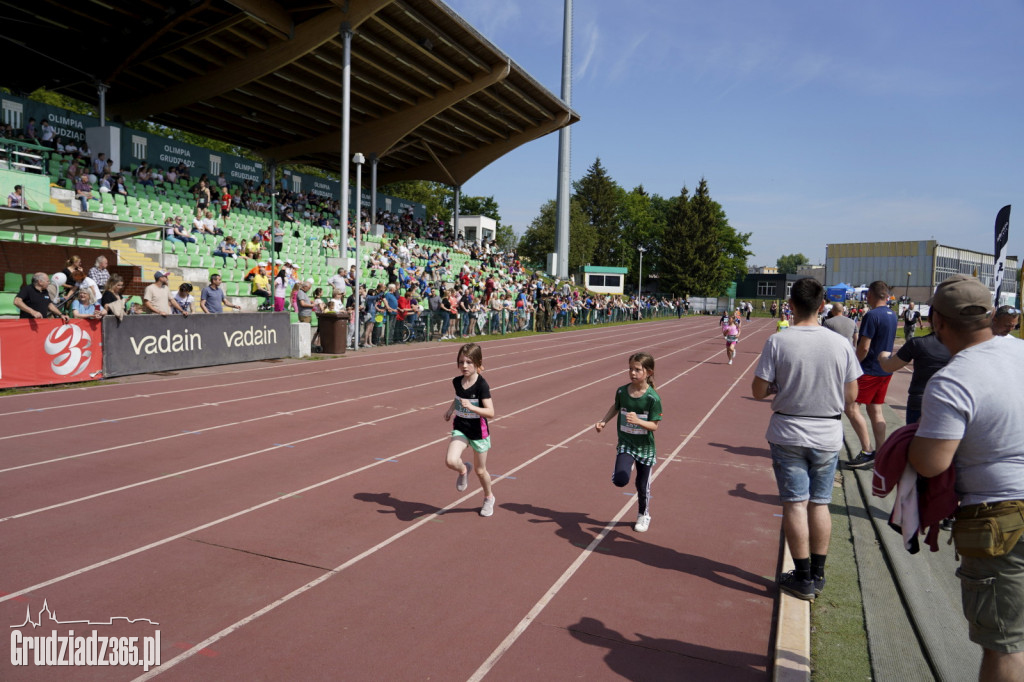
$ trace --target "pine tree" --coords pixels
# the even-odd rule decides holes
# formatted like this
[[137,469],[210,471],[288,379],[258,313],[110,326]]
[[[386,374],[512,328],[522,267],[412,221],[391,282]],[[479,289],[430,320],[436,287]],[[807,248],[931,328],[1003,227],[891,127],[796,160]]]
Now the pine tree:
[[[620,221],[620,209],[625,192],[608,174],[597,158],[584,177],[574,183],[574,196],[587,221],[594,231],[597,240],[592,255],[594,265],[613,266],[626,266],[625,245],[622,237]],[[571,241],[575,240],[575,235],[571,229]]]
[[690,198],[684,186],[680,196],[670,200],[668,224],[666,229],[660,273],[663,289],[676,295],[715,296],[723,294],[731,282],[743,277],[746,270],[746,257],[752,254],[748,251],[750,233],[736,233],[729,224],[722,206],[711,199],[706,180],[702,178],[694,196]]

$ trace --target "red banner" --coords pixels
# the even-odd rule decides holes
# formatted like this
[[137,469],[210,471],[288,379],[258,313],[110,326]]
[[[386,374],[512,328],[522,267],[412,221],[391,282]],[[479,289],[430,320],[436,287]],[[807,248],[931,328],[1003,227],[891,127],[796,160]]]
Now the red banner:
[[0,319],[0,389],[13,387],[45,385],[102,379],[102,354],[101,320],[72,320],[65,325],[58,319],[29,320],[25,319]]

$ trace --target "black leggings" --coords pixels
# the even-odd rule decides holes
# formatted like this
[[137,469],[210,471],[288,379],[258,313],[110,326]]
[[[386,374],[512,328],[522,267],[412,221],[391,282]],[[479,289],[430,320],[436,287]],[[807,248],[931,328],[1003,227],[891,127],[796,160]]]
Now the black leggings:
[[640,514],[648,513],[648,507],[651,495],[650,490],[650,477],[654,465],[645,465],[634,459],[630,454],[623,452],[618,452],[616,457],[615,468],[612,481],[615,486],[622,487],[628,486],[632,468],[635,464],[637,472],[636,479],[636,489],[638,494],[639,506],[638,510]]

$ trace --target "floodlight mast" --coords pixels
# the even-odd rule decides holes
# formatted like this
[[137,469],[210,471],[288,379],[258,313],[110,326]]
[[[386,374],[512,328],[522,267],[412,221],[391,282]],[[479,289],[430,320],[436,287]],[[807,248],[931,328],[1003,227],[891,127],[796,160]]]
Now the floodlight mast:
[[[564,126],[559,131],[558,175],[557,190],[556,251],[555,276],[560,279],[569,280],[570,204],[569,189],[570,185],[571,139],[569,126]],[[561,98],[567,106],[571,106],[571,60],[572,38],[572,0],[564,0],[563,50],[562,61],[562,83]]]

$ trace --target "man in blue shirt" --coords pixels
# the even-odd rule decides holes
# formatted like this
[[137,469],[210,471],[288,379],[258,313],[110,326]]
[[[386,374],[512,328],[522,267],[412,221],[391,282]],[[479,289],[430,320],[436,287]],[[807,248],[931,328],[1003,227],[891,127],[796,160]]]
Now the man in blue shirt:
[[[861,322],[856,354],[864,373],[858,380],[858,395],[855,403],[849,405],[845,411],[861,444],[861,453],[849,463],[851,468],[872,468],[876,450],[871,447],[871,436],[873,432],[876,447],[880,446],[886,438],[886,422],[882,409],[885,399],[888,385],[892,375],[882,369],[879,363],[879,353],[892,351],[898,326],[898,315],[888,307],[889,286],[884,282],[876,281],[868,285],[867,300],[870,309]],[[871,430],[860,411],[859,404],[866,405]]]
[[210,314],[221,314],[225,306],[239,310],[242,306],[233,304],[226,299],[224,290],[221,288],[222,278],[218,273],[211,276],[210,285],[202,290],[200,305],[204,312]]

